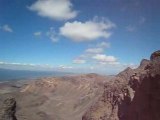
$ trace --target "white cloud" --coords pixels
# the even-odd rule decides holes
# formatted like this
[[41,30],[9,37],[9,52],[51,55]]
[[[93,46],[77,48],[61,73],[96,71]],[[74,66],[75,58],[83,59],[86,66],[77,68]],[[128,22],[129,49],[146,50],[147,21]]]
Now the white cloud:
[[53,27],[52,26],[46,34],[53,42],[58,42],[59,39],[58,36]]
[[78,21],[64,23],[66,24],[64,26],[60,28],[60,34],[74,41],[79,42],[87,41],[91,41],[95,40],[99,38],[109,38],[111,35],[110,28],[111,30],[114,26],[115,28],[115,24],[114,24],[108,20],[103,21],[105,20],[98,21],[94,20],[90,20],[90,21],[83,22],[85,23]]
[[109,56],[105,55],[105,49],[110,47],[110,44],[106,42],[102,42],[98,43],[94,45],[90,45],[90,48],[86,49],[83,54],[80,55],[76,58],[78,59],[73,60],[73,63],[81,64],[84,63],[88,64],[88,63],[90,64],[94,64],[92,65],[99,63],[97,64],[110,65],[118,65],[119,63],[115,57],[113,56]]
[[78,64],[82,64],[86,63],[86,60],[82,59],[78,59],[80,58],[73,60],[73,63]]
[[86,52],[84,53],[90,54],[94,54],[103,53],[105,49],[110,47],[110,43],[105,42],[101,42],[99,43],[98,43],[94,45],[90,45],[90,47],[84,51]]
[[33,11],[36,11],[38,15],[43,16],[41,17],[46,17],[57,20],[66,20],[74,18],[77,16],[77,11],[74,11],[72,8],[73,6],[71,2],[69,1],[71,0],[37,0],[36,2],[29,7],[28,8]]
[[36,35],[37,37],[42,35],[42,32],[38,31],[34,33],[35,37]]
[[104,51],[103,48],[89,48],[84,52],[94,54],[102,53]]
[[12,28],[8,25],[6,24],[0,27],[0,29],[1,29],[6,32],[11,32],[9,33],[13,32]]
[[92,57],[92,58],[100,62],[104,62],[109,63],[116,62],[118,60],[113,56],[108,56],[104,54],[97,54]]

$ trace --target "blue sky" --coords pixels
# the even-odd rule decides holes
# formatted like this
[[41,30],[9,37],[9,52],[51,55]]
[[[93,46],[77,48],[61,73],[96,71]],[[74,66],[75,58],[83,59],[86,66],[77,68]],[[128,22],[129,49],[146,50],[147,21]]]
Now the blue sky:
[[0,67],[3,68],[17,69],[38,70],[54,70],[74,72],[93,72],[107,74],[114,74],[129,66],[132,67],[136,67],[143,58],[149,59],[151,53],[154,51],[159,49],[160,39],[160,10],[158,5],[160,4],[159,0],[85,0],[0,0]]

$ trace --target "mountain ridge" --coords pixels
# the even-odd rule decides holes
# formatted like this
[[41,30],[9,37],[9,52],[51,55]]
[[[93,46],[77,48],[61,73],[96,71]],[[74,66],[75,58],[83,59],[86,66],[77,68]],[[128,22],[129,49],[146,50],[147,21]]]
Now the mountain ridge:
[[82,120],[154,120],[159,120],[160,118],[160,104],[159,100],[160,90],[160,82],[159,84],[160,78],[160,50],[155,52],[151,54],[151,58],[152,59],[148,60],[143,59],[139,67],[135,69],[132,69],[128,68],[123,71],[117,75],[115,80],[111,83],[106,83],[103,94],[94,105],[92,105],[88,111],[83,115]]
[[[160,116],[160,104],[159,100],[160,92],[160,51],[157,51],[151,54],[151,59],[149,60],[144,59],[140,62],[140,66],[135,69],[127,68],[115,76],[104,76],[93,73],[88,74],[76,75],[71,75],[60,77],[52,77],[42,78],[26,82],[15,83],[14,86],[6,83],[0,84],[2,89],[4,90],[0,90],[0,107],[3,106],[3,101],[9,97],[16,98],[16,108],[13,112],[18,120],[82,120],[154,120],[159,120]],[[12,91],[11,87],[14,87],[15,91]]]

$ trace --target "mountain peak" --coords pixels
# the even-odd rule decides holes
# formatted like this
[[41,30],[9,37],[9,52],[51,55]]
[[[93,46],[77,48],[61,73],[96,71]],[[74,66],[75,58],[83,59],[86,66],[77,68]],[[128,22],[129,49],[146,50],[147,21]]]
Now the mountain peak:
[[156,51],[151,54],[150,60],[152,61],[156,59],[159,59],[160,61],[160,50]]

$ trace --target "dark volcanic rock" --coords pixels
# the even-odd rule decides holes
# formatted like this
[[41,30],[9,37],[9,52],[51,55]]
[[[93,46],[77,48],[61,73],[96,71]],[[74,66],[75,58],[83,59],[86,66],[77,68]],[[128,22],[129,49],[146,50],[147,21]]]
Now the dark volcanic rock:
[[150,56],[151,60],[149,60],[143,59],[138,68],[136,69],[127,68],[127,69],[117,75],[116,79],[112,82],[108,82],[104,87],[104,91],[103,96],[101,96],[95,104],[91,106],[91,107],[85,114],[82,118],[82,120],[160,120],[160,51],[156,51]]
[[16,102],[14,98],[9,98],[5,100],[3,104],[1,109],[0,110],[0,120],[17,120],[15,115],[16,109],[15,111],[16,107]]

